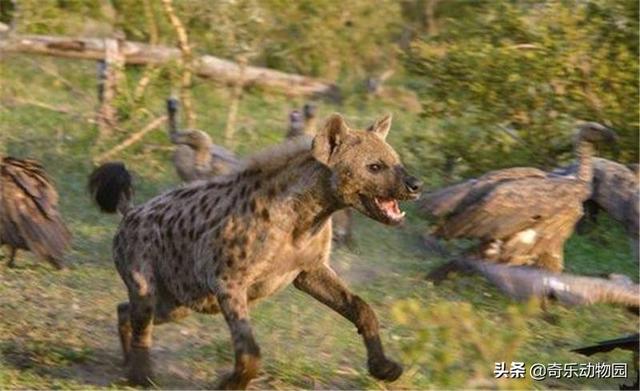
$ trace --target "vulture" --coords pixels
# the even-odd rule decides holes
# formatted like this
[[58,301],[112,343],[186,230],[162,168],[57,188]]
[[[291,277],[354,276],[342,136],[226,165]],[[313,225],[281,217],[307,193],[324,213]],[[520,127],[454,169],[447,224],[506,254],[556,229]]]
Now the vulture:
[[514,265],[532,265],[555,272],[563,270],[563,246],[583,213],[582,203],[590,197],[593,172],[592,157],[595,143],[603,141],[612,143],[616,141],[616,133],[599,124],[590,122],[579,126],[575,141],[575,152],[578,162],[576,176],[555,175],[533,168],[513,168],[494,171],[473,179],[424,195],[421,210],[440,219],[434,235],[446,239],[459,238],[478,239],[480,243],[476,256],[489,261]]
[[310,103],[306,103],[303,107],[304,123],[304,128],[303,130],[305,134],[310,135],[315,135],[317,130],[317,119],[316,114],[317,108],[314,104]]
[[288,139],[303,135],[315,135],[317,129],[316,106],[311,103],[307,103],[303,106],[302,113],[298,110],[293,110],[289,116],[289,123],[290,125],[286,137]]
[[631,335],[600,342],[590,346],[574,349],[571,351],[587,356],[591,356],[591,355],[603,352],[608,352],[617,348],[633,352],[634,356],[634,365],[636,372],[636,378],[634,383],[630,386],[624,385],[620,385],[620,389],[625,390],[638,390],[640,383],[640,372],[638,370],[640,339],[640,333],[636,333]]
[[58,208],[58,194],[52,182],[47,175],[39,162],[29,159],[19,159],[11,157],[3,157],[0,163],[0,245],[6,245],[9,249],[8,267],[15,266],[15,257],[18,249],[27,250],[33,252],[51,264],[57,269],[63,269],[65,265],[63,255],[70,245],[71,235],[61,218]]
[[[619,163],[602,158],[593,158],[593,170],[592,191],[590,197],[584,204],[585,215],[583,219],[595,220],[599,211],[603,210],[613,218],[622,224],[631,240],[635,252],[637,249],[638,243],[640,215],[639,206],[639,197],[640,191],[638,173],[632,168]],[[554,170],[554,173],[562,175],[575,175],[578,166],[574,164],[567,167]]]
[[169,127],[169,134],[171,142],[177,145],[173,157],[173,161],[178,175],[183,181],[188,182],[213,176],[222,175],[226,174],[238,168],[241,164],[241,160],[236,157],[234,153],[220,146],[214,144],[208,134],[200,130],[178,130],[177,118],[178,102],[175,98],[170,98],[167,102],[168,119]]
[[304,122],[302,113],[298,110],[293,110],[289,115],[289,127],[286,136],[287,139],[291,139],[299,136],[304,134],[305,123]]

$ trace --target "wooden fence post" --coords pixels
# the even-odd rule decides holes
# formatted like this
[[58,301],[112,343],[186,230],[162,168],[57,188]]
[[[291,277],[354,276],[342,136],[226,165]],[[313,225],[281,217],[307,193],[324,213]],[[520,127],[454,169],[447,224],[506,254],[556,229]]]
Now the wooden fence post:
[[101,141],[107,139],[113,135],[113,130],[117,128],[117,110],[114,104],[117,96],[120,80],[125,62],[124,57],[120,50],[120,42],[116,39],[105,39],[104,43],[105,53],[104,60],[98,60],[98,100],[99,104],[96,122],[98,126],[98,140]]
[[234,146],[234,138],[236,129],[237,115],[244,88],[244,82],[245,72],[248,60],[245,56],[238,57],[238,63],[240,66],[240,74],[238,80],[234,83],[231,95],[231,100],[226,123],[224,135],[226,142]]

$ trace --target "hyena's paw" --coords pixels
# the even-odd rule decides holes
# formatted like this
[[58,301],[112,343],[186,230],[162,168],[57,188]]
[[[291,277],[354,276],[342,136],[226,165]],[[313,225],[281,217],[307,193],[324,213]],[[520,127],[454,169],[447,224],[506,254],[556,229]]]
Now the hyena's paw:
[[229,371],[229,372],[222,375],[215,385],[213,389],[222,390],[242,390],[246,388],[250,379],[244,380],[233,371]]
[[242,354],[237,364],[240,364],[241,371],[237,371],[238,367],[236,365],[236,370],[222,375],[215,388],[216,389],[232,390],[233,389],[246,389],[250,381],[257,376],[260,364],[259,356],[247,354]]
[[133,385],[148,387],[153,385],[153,378],[151,362],[148,349],[133,348],[129,353],[128,358],[128,381]]
[[387,381],[394,381],[398,379],[401,375],[403,373],[403,369],[401,365],[391,360],[386,358],[380,359],[370,359],[368,363],[369,371],[371,375],[377,379]]

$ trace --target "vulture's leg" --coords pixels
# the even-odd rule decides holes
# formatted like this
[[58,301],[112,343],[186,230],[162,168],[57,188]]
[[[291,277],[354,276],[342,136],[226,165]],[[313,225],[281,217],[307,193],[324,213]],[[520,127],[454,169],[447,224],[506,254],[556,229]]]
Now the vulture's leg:
[[427,274],[426,279],[433,282],[435,284],[439,284],[444,280],[448,278],[451,273],[468,274],[472,273],[472,270],[462,262],[458,260],[451,260],[439,266]]
[[576,232],[582,235],[588,233],[593,230],[594,227],[597,222],[597,216],[600,209],[597,203],[591,200],[588,200],[583,203],[583,211],[584,215],[582,217],[578,222],[576,226]]
[[10,246],[9,247],[9,259],[7,265],[7,266],[11,268],[15,267],[15,257],[17,253],[17,248]]
[[426,279],[433,282],[435,284],[440,284],[443,280],[447,279],[450,273],[457,271],[458,267],[457,263],[453,260],[445,263],[439,266],[432,270],[427,274]]

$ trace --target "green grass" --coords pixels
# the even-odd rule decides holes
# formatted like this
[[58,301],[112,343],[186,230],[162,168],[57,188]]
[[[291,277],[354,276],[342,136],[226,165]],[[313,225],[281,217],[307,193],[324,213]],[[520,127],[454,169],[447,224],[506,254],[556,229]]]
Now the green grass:
[[[253,388],[404,388],[616,388],[619,380],[602,381],[566,379],[541,382],[496,381],[492,376],[494,361],[553,362],[631,362],[631,355],[618,350],[588,359],[569,352],[572,348],[638,330],[638,318],[609,305],[575,308],[552,305],[543,312],[536,303],[512,303],[479,277],[463,277],[434,286],[423,279],[428,270],[444,261],[425,252],[418,237],[428,225],[408,206],[410,217],[406,225],[396,229],[382,226],[359,215],[356,220],[357,246],[351,251],[339,249],[332,256],[332,262],[356,292],[371,304],[380,318],[382,337],[389,355],[405,363],[406,373],[394,384],[379,383],[367,374],[364,349],[354,326],[292,287],[253,307],[252,319],[263,354],[263,369]],[[96,132],[89,120],[96,102],[77,96],[23,58],[13,57],[0,62],[2,96],[22,97],[71,108],[88,116],[68,115],[24,104],[0,107],[0,135],[3,149],[10,154],[41,159],[58,185],[63,214],[74,235],[73,248],[67,257],[73,269],[57,273],[29,253],[20,252],[15,270],[0,265],[0,389],[122,388],[124,381],[115,323],[115,304],[126,299],[124,287],[116,273],[110,257],[110,243],[119,218],[98,214],[85,193],[85,179],[91,168],[91,153],[110,147],[92,145]],[[231,368],[233,355],[223,318],[195,315],[180,322],[155,328],[153,353],[159,388],[209,388],[220,373]],[[618,272],[638,280],[638,265],[633,262],[627,238],[616,223],[605,218],[588,236],[571,238],[566,247],[567,270],[575,273],[594,275]],[[235,149],[243,154],[281,139],[288,110],[300,103],[251,91],[241,103]],[[157,131],[117,157],[136,172],[137,203],[177,183],[169,158],[169,144],[163,131]],[[194,89],[199,125],[219,139],[225,123],[228,93],[225,89],[202,81]],[[412,115],[391,104],[368,103],[339,107],[322,105],[322,115],[339,109],[360,126],[383,111],[397,112],[391,143],[401,143],[402,129],[422,125]],[[38,62],[57,66],[65,78],[82,91],[93,91],[93,63],[35,58]],[[168,87],[160,78],[144,99],[144,106],[160,115]],[[127,126],[130,132],[153,116],[149,115]]]

